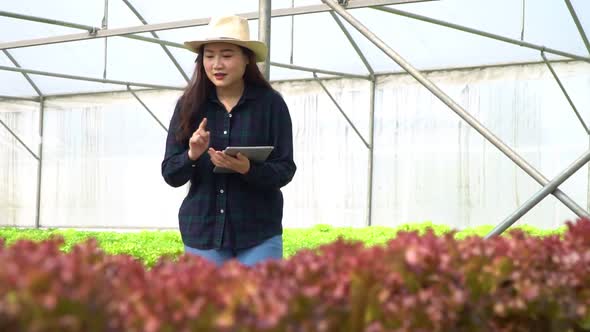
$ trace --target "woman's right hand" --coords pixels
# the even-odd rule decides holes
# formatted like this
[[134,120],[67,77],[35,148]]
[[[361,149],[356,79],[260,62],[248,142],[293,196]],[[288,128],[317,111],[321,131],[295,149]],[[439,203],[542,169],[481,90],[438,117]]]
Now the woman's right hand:
[[210,132],[206,130],[207,119],[203,117],[203,119],[196,131],[192,135],[189,141],[189,148],[188,155],[191,160],[196,160],[207,150],[209,146],[210,136]]

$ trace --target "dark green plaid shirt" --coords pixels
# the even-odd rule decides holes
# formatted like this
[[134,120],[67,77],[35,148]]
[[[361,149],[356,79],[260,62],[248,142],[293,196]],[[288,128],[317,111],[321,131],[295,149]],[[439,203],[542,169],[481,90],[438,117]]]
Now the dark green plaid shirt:
[[[210,146],[217,150],[222,150],[229,146],[275,146],[266,162],[260,163],[251,162],[248,174],[223,174],[213,173],[214,166],[206,152],[197,160],[193,161],[188,158],[188,139],[182,142],[176,141],[175,134],[179,128],[180,103],[177,103],[169,128],[164,159],[162,163],[162,174],[166,182],[173,187],[179,187],[190,181],[190,189],[179,209],[179,226],[184,245],[199,249],[218,249],[222,248],[241,249],[254,246],[273,236],[282,234],[283,197],[280,188],[289,183],[295,174],[296,166],[293,160],[292,126],[288,108],[279,93],[271,89],[247,85],[241,98],[229,114],[218,99],[214,88],[204,106],[204,115],[207,119],[207,129],[210,133]],[[203,117],[193,123],[192,133],[197,128]]]

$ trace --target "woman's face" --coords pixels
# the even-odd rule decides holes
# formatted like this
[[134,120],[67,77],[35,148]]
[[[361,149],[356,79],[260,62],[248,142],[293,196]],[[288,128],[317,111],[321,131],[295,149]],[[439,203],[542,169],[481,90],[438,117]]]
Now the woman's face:
[[205,45],[203,55],[203,65],[208,78],[217,88],[228,88],[241,81],[243,78],[248,61],[247,57],[239,46],[228,43],[211,43]]

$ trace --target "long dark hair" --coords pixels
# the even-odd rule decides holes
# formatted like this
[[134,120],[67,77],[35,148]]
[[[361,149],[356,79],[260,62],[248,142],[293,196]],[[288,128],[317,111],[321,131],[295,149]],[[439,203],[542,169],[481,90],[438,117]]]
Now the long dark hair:
[[[180,127],[176,134],[176,139],[180,142],[186,140],[192,135],[192,131],[196,125],[196,121],[200,118],[201,107],[207,99],[209,92],[214,86],[207,76],[204,67],[203,62],[204,44],[199,50],[192,79],[185,89],[183,94],[180,98],[181,102],[180,121]],[[271,86],[261,73],[256,63],[256,56],[251,50],[240,46],[241,50],[249,59],[243,78],[246,85],[254,85],[271,89]]]

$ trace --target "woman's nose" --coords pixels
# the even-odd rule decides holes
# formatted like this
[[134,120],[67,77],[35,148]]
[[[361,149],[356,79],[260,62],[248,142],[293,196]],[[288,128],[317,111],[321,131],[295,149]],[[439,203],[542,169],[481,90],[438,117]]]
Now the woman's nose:
[[219,57],[215,57],[213,61],[213,66],[214,68],[218,68],[221,67],[221,62]]

